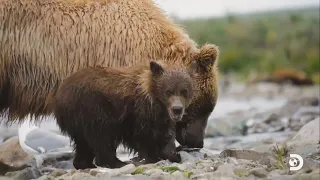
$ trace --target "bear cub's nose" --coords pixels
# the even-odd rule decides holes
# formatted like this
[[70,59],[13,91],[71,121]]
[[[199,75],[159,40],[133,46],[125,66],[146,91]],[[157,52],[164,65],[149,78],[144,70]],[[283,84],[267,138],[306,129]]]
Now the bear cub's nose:
[[174,105],[172,108],[172,112],[176,115],[181,115],[183,110],[183,107],[180,105]]

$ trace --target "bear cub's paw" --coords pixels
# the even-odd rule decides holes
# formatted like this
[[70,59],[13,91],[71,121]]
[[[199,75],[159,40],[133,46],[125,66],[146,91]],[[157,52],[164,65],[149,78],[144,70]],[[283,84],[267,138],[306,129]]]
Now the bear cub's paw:
[[180,153],[174,153],[168,157],[168,160],[172,162],[181,163],[182,159]]

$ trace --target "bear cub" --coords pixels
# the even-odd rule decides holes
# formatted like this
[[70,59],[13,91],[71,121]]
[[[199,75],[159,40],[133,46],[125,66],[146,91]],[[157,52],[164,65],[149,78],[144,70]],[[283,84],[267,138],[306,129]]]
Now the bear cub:
[[54,98],[54,103],[55,107],[54,112],[58,125],[63,133],[69,136],[74,143],[75,147],[75,157],[72,163],[76,169],[96,168],[93,162],[94,157],[97,166],[112,168],[118,168],[128,164],[118,159],[116,155],[116,150],[118,145],[122,144],[132,152],[141,154],[146,159],[147,163],[154,163],[163,159],[168,159],[173,162],[181,162],[180,154],[176,152],[175,139],[175,129],[176,123],[182,119],[186,109],[192,100],[193,96],[193,82],[187,69],[183,67],[165,64],[160,61],[150,61],[149,63],[123,68],[114,68],[92,67],[82,69],[76,72],[65,79],[59,87]]

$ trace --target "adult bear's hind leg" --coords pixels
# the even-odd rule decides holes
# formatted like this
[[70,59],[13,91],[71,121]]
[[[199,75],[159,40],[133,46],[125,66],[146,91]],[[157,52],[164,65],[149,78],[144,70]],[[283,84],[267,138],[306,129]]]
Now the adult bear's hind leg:
[[85,139],[76,139],[74,140],[75,144],[75,157],[73,161],[73,164],[76,169],[84,169],[91,168],[95,168],[97,167],[93,164],[94,154],[93,152],[86,142]]
[[123,162],[117,158],[116,153],[116,148],[103,148],[101,149],[97,149],[95,159],[95,163],[97,166],[111,168],[120,168],[128,164],[128,163]]
[[2,112],[7,109],[8,107],[9,109],[9,83],[7,82],[3,82],[3,81],[0,76],[0,113],[4,113]]

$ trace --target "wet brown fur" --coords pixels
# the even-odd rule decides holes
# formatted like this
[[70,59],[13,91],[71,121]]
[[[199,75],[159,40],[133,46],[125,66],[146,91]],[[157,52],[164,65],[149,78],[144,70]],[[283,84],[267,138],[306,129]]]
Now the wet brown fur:
[[[48,105],[57,88],[63,79],[80,69],[91,66],[118,67],[126,67],[152,59],[162,59],[182,65],[188,65],[196,57],[201,60],[209,51],[204,48],[198,48],[195,42],[191,40],[181,27],[173,22],[150,0],[10,0],[0,0],[0,114],[7,116],[8,122],[21,121],[29,112],[32,119],[38,119],[51,113],[53,109]],[[180,135],[176,138],[181,144],[200,147],[203,140],[203,136],[207,118],[215,106],[217,97],[217,79],[216,68],[212,68],[212,72],[202,75],[198,73],[195,77],[198,81],[196,97],[188,109],[187,115],[183,119],[186,123],[177,127]],[[190,137],[182,137],[181,134],[190,134]],[[214,54],[216,50],[213,46],[210,51]],[[192,124],[186,126],[187,122]],[[202,53],[198,53],[202,49]]]
[[183,96],[179,93],[182,88],[187,88],[188,95],[184,96],[185,102],[184,107],[187,108],[193,96],[193,81],[188,74],[193,67],[186,69],[180,66],[162,64],[163,74],[160,75],[151,70],[148,62],[147,65],[137,65],[133,67],[121,68],[112,68],[92,67],[83,69],[73,74],[64,80],[56,94],[54,103],[56,106],[54,112],[59,126],[62,132],[70,136],[75,143],[76,155],[74,161],[74,166],[78,169],[93,168],[92,160],[94,156],[97,165],[112,168],[119,168],[126,164],[116,158],[116,149],[119,144],[122,143],[131,150],[143,154],[150,163],[154,163],[162,159],[168,158],[171,161],[178,162],[182,161],[180,155],[176,153],[175,142],[175,122],[169,116],[167,110],[170,106],[159,100],[169,98],[163,89],[175,89],[178,94],[173,94],[169,96]]
[[[209,116],[214,108],[216,104],[218,96],[218,89],[217,85],[218,72],[219,50],[217,46],[210,44],[205,44],[200,50],[198,54],[194,58],[194,60],[187,66],[191,69],[194,69],[194,71],[189,72],[195,84],[194,93],[195,94],[193,99],[189,106],[186,110],[186,114],[181,121],[176,123],[176,138],[181,146],[185,146],[191,148],[202,148],[204,143],[205,129],[207,125],[207,121]],[[140,154],[131,160],[135,161],[140,161],[147,158]],[[176,148],[180,149],[181,147]]]
[[48,105],[58,86],[65,77],[78,70],[89,66],[122,67],[130,66],[148,59],[166,59],[172,62],[176,61],[182,64],[188,64],[194,55],[198,51],[196,43],[189,38],[182,28],[175,24],[150,0],[17,0],[0,0],[0,111],[6,112],[8,110],[8,119],[13,120],[22,120],[29,112],[34,119],[49,114],[53,111]]
[[193,64],[200,64],[199,68],[195,72],[192,77],[195,81],[195,97],[190,105],[186,110],[187,114],[182,121],[178,123],[176,128],[177,132],[177,140],[181,145],[185,145],[191,148],[202,148],[205,134],[205,129],[207,125],[207,121],[209,116],[215,107],[217,102],[218,94],[218,72],[219,50],[217,46],[212,44],[204,44],[201,48],[198,54],[194,58]]
[[[205,129],[207,125],[207,121],[209,116],[214,108],[216,104],[218,96],[218,89],[217,85],[218,72],[219,50],[216,45],[206,44],[201,47],[200,51],[188,65],[188,68],[194,70],[189,72],[195,84],[194,93],[194,97],[191,102],[189,106],[186,110],[186,114],[181,121],[176,123],[176,139],[180,144],[181,146],[185,146],[191,148],[202,148],[204,143]],[[148,158],[139,153],[137,157],[131,159],[136,162]],[[176,148],[180,149],[181,147]]]

